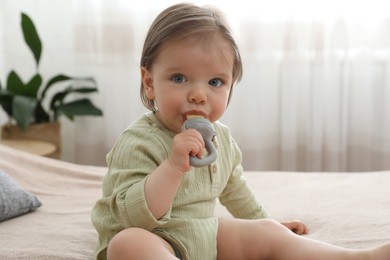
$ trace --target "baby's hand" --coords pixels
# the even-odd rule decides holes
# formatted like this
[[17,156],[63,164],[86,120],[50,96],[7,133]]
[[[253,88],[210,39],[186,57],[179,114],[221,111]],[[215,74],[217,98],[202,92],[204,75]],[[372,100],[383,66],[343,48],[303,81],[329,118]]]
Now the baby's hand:
[[189,156],[195,156],[201,159],[205,146],[205,144],[201,135],[197,130],[193,129],[188,129],[176,135],[173,140],[172,151],[168,159],[171,164],[179,169],[184,173],[190,170],[191,166],[189,162]]
[[287,221],[285,222],[281,222],[281,224],[285,226],[289,229],[295,233],[299,235],[308,234],[308,229],[306,225],[303,222],[299,221]]

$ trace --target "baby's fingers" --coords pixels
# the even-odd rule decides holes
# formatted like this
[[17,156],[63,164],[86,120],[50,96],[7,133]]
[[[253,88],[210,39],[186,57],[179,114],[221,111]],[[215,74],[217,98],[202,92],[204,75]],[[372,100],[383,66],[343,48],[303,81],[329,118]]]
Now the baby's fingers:
[[197,158],[201,158],[205,145],[205,144],[200,134],[200,133],[193,129],[189,129],[188,132],[188,141],[189,147],[188,145],[189,151],[189,155],[199,157]]
[[301,222],[297,222],[296,224],[291,230],[295,233],[299,235],[308,234],[308,229],[306,225]]
[[299,235],[308,234],[308,229],[305,225],[301,223],[302,224],[299,224],[294,228],[291,230],[295,233]]
[[293,232],[299,235],[308,234],[308,230],[309,231],[306,225],[300,221],[289,221],[287,222],[282,222],[282,224],[288,228]]

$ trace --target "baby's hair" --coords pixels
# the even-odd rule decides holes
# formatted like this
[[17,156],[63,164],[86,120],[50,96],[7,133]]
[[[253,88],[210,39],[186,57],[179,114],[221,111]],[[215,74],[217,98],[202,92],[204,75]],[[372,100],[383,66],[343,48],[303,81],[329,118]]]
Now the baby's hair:
[[[230,43],[234,54],[234,61],[232,74],[233,80],[233,84],[242,78],[243,68],[240,53],[229,26],[225,19],[224,15],[216,8],[210,6],[200,7],[195,5],[184,3],[180,3],[172,6],[166,9],[157,16],[153,22],[148,32],[145,40],[141,58],[140,66],[150,70],[153,63],[165,44],[173,40],[181,39],[190,36],[196,35],[207,38],[212,37],[217,33]],[[158,111],[154,101],[147,98],[142,81],[140,91],[142,103],[151,111]],[[231,97],[233,88],[231,88],[229,96],[229,102]]]

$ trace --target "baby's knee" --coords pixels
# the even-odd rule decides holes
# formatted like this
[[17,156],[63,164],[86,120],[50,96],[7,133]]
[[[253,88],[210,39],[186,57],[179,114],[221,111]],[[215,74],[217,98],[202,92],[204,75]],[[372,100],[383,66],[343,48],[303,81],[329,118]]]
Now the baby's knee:
[[288,229],[279,222],[275,220],[270,218],[265,218],[267,219],[262,219],[256,220],[256,225],[257,225],[262,229],[263,233],[264,231],[274,233],[280,232],[284,232],[289,231]]
[[138,228],[128,228],[121,231],[114,236],[111,240],[108,246],[107,251],[107,259],[132,259],[136,257],[134,254],[138,252],[143,252],[142,247],[148,244],[146,240],[148,231]]

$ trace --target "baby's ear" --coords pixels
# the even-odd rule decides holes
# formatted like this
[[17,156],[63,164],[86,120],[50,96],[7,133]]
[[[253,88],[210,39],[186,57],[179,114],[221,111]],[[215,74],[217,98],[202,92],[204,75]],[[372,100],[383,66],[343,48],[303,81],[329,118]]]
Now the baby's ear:
[[141,74],[142,84],[145,91],[145,93],[148,99],[153,100],[154,98],[154,92],[152,74],[146,68],[142,67],[141,70]]

